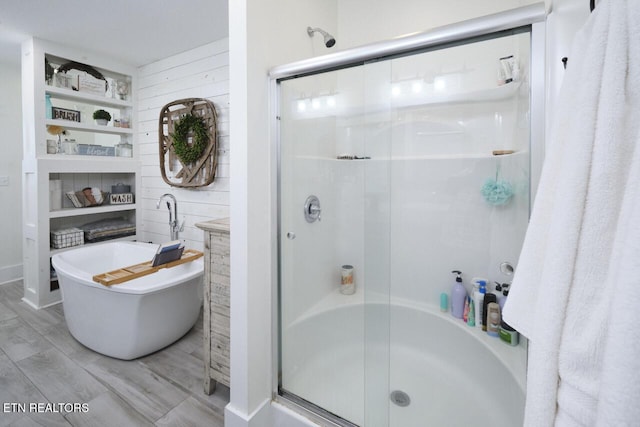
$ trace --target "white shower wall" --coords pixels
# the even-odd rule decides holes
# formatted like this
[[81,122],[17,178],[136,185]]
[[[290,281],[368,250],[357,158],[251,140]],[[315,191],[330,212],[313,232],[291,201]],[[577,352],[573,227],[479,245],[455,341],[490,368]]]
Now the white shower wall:
[[[504,260],[516,265],[529,211],[528,34],[510,38],[498,39],[344,70],[284,82],[281,132],[282,207],[282,224],[294,225],[281,233],[294,232],[295,241],[282,240],[283,283],[297,283],[282,302],[283,319],[293,321],[312,311],[340,287],[340,265],[353,264],[357,288],[367,288],[367,298],[399,298],[426,304],[438,304],[440,292],[449,292],[453,279],[451,270],[462,269],[469,292],[469,278],[479,276],[503,282],[510,280],[498,270]],[[481,189],[487,179],[495,179],[499,167],[501,179],[511,182],[516,195],[507,206],[492,206],[483,199]],[[522,68],[522,81],[497,87],[498,57],[515,54]],[[432,93],[427,103],[412,92],[394,94],[394,85],[418,79]],[[319,197],[322,208],[321,222],[306,223],[302,208],[309,194]],[[432,86],[442,75],[458,85],[439,92]],[[366,160],[337,160],[343,154],[372,157]],[[509,156],[492,156],[492,150],[516,150]],[[325,103],[328,96],[335,97],[335,106]]]
[[496,159],[488,157],[472,159],[433,159],[400,161],[397,165],[392,165],[392,180],[402,183],[392,191],[391,238],[391,293],[396,298],[401,298],[418,303],[438,305],[440,292],[450,293],[454,277],[451,270],[462,270],[466,291],[471,292],[469,281],[473,276],[487,277],[492,280],[505,281],[510,279],[499,273],[499,262],[508,261],[516,265],[528,216],[528,156],[515,154],[509,160],[508,167],[503,166],[502,173],[516,188],[514,199],[505,207],[495,207],[488,204],[482,197],[480,190],[485,180],[494,176]]

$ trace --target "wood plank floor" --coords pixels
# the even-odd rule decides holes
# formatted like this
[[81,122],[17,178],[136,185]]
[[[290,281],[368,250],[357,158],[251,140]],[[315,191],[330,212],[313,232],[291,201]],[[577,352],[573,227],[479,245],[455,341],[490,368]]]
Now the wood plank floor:
[[[22,302],[23,284],[20,281],[0,286],[0,420],[0,426],[100,426],[163,426],[224,427],[224,406],[229,402],[229,389],[218,383],[215,393],[208,397],[203,391],[202,330],[202,315],[194,328],[173,345],[145,357],[131,361],[123,361],[98,354],[80,344],[68,333],[61,304],[40,310],[34,310]],[[66,411],[64,407],[46,406],[48,404],[86,404],[87,411]]]

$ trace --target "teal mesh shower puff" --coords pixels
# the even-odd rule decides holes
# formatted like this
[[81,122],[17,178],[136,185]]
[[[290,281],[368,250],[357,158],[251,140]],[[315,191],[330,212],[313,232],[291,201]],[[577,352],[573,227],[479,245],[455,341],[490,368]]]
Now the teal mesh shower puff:
[[498,163],[496,167],[496,173],[495,178],[488,178],[485,182],[481,190],[484,199],[490,204],[496,206],[500,206],[508,204],[514,194],[512,185],[507,181],[502,180],[499,178],[500,172],[500,164]]

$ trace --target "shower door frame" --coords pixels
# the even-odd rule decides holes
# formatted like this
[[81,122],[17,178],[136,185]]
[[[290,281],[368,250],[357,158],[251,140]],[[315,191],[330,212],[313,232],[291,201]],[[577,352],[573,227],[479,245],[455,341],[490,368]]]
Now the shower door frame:
[[276,219],[277,253],[273,259],[276,282],[272,294],[272,305],[274,309],[272,319],[272,351],[273,371],[272,394],[273,400],[301,415],[322,425],[343,427],[354,425],[290,393],[281,393],[280,385],[281,361],[281,344],[280,291],[282,278],[280,268],[282,234],[280,208],[281,196],[280,83],[285,80],[357,66],[363,66],[372,61],[385,60],[485,39],[499,37],[501,33],[509,33],[521,29],[530,34],[530,173],[529,208],[530,212],[536,193],[544,156],[545,135],[546,75],[546,11],[544,2],[530,5],[449,25],[431,30],[382,42],[378,42],[272,68],[269,74],[270,82],[270,108],[272,120],[270,130],[270,140],[276,143],[273,152],[275,159],[273,198],[274,215]]

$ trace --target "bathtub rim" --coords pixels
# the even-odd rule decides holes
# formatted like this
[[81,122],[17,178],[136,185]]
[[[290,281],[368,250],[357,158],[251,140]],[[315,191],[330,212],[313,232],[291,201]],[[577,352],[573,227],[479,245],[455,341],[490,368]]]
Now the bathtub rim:
[[[149,275],[134,279],[117,285],[106,286],[92,280],[94,274],[83,270],[68,262],[68,257],[77,251],[92,251],[105,250],[105,246],[114,246],[127,245],[143,247],[150,250],[150,253],[154,253],[158,245],[151,243],[132,241],[117,241],[113,242],[104,242],[78,247],[53,255],[51,259],[52,264],[57,273],[61,289],[64,294],[64,277],[72,280],[77,284],[108,292],[113,292],[125,294],[142,295],[158,292],[192,279],[204,275],[204,263],[202,257],[188,263],[169,268],[163,268]],[[199,267],[193,268],[191,264]]]

